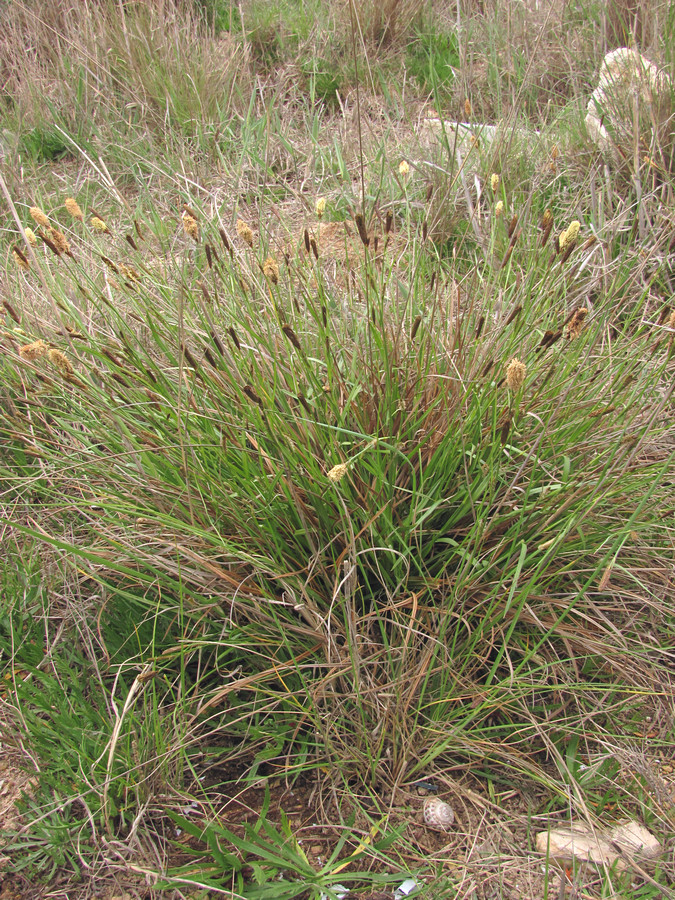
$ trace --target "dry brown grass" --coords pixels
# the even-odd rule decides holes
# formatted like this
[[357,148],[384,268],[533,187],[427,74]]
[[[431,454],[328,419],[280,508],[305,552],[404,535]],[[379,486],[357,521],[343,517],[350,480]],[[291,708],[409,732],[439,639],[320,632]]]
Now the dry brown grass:
[[26,125],[34,125],[47,99],[57,113],[86,131],[88,123],[101,123],[118,108],[129,122],[147,123],[151,128],[195,127],[198,121],[215,118],[219,108],[233,105],[235,84],[244,71],[244,49],[224,35],[217,38],[210,34],[190,3],[171,0],[143,3],[118,4],[112,0],[82,0],[76,10],[65,0],[55,0],[50,4],[13,3],[0,14],[2,30],[0,41],[0,67],[5,101],[13,107]]

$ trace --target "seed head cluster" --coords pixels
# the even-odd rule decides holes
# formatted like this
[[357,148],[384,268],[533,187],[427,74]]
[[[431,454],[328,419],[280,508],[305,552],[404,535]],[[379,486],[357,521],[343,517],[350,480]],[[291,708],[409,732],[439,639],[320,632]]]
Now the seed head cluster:
[[63,377],[67,380],[73,377],[74,373],[74,369],[71,362],[65,354],[57,349],[50,349],[47,354],[50,361]]
[[27,361],[33,361],[46,355],[49,349],[48,345],[43,340],[37,340],[19,348],[19,354],[21,358]]
[[237,234],[249,247],[253,247],[254,239],[253,233],[249,225],[242,220],[238,218],[236,225]]
[[324,215],[326,206],[326,202],[325,198],[317,198],[315,206],[315,211],[317,218],[321,219]]
[[182,217],[183,228],[186,234],[196,242],[199,242],[199,226],[197,221],[193,215],[186,210],[183,210]]
[[562,232],[559,237],[559,247],[561,252],[565,250],[575,242],[580,230],[580,221],[575,220],[570,223],[567,229]]
[[110,234],[109,229],[106,223],[98,216],[92,215],[90,219],[90,223],[92,228],[96,233],[105,234]]
[[68,240],[64,234],[59,230],[50,226],[47,231],[48,238],[56,248],[59,254],[63,253],[68,254],[70,253],[70,245]]
[[50,223],[49,219],[41,209],[37,207],[30,207],[29,212],[34,221],[40,226],[46,228],[50,228]]
[[274,285],[278,284],[280,272],[278,263],[274,258],[268,257],[263,264],[263,273]]
[[582,332],[585,320],[588,313],[588,309],[584,307],[579,307],[573,314],[567,326],[566,336],[568,340],[572,340],[578,337]]
[[331,482],[336,483],[340,482],[344,478],[347,473],[348,469],[347,465],[343,463],[335,465],[331,470],[328,471],[327,476]]
[[508,363],[506,370],[506,382],[509,389],[513,392],[517,392],[524,382],[527,370],[525,364],[515,357]]
[[84,218],[82,211],[75,199],[71,197],[66,198],[64,205],[69,214],[81,222],[83,222]]

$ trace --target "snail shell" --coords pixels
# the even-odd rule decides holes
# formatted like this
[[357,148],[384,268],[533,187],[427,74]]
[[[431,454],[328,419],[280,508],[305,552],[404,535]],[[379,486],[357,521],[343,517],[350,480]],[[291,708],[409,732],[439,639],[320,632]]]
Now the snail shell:
[[451,806],[447,803],[436,797],[425,799],[423,806],[423,811],[424,823],[429,827],[441,830],[445,830],[451,826],[454,821],[454,812]]

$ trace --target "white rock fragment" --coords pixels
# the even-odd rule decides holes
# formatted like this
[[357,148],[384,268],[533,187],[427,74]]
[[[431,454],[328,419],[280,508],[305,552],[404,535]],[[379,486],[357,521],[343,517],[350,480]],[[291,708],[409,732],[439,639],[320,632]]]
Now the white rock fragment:
[[549,859],[564,864],[570,863],[575,860],[601,866],[615,866],[619,872],[629,868],[628,862],[622,857],[624,853],[642,864],[657,857],[662,851],[660,843],[645,827],[633,821],[606,829],[593,829],[582,823],[574,823],[568,827],[555,829],[537,834],[535,844],[537,851],[547,855]]
[[617,844],[627,853],[648,859],[654,859],[659,856],[662,851],[661,843],[650,833],[646,827],[635,821],[629,821],[611,828],[607,833],[608,839]]
[[672,110],[671,82],[668,74],[640,54],[637,50],[623,47],[615,50],[606,55],[601,66],[598,84],[588,103],[585,121],[588,134],[608,160],[617,166],[624,162],[633,162],[637,126],[640,153],[673,145],[668,123]]

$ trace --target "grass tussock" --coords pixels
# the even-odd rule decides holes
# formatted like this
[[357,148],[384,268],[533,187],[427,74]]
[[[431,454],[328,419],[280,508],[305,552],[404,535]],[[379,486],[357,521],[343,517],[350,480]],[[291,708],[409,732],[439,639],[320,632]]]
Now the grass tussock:
[[[25,177],[3,169],[5,276],[0,292],[0,537],[7,551],[0,569],[3,705],[16,733],[23,732],[38,774],[7,852],[30,880],[83,867],[96,874],[128,857],[161,876],[164,889],[185,885],[251,897],[320,896],[341,880],[374,889],[419,866],[437,896],[454,896],[466,873],[481,874],[471,852],[485,812],[509,808],[524,847],[554,820],[582,816],[595,823],[637,816],[667,840],[671,811],[649,754],[670,747],[672,541],[673,255],[670,176],[645,165],[619,185],[572,127],[570,107],[534,140],[506,121],[491,144],[481,132],[481,109],[534,115],[549,87],[528,97],[530,72],[491,98],[476,79],[470,92],[418,55],[417,88],[429,77],[437,98],[460,95],[470,134],[441,133],[431,146],[403,125],[400,95],[364,96],[362,107],[316,105],[318,68],[293,91],[285,62],[278,91],[254,44],[255,3],[226,18],[217,6],[84,3],[77,18],[56,2],[43,16],[25,4],[4,48],[25,47],[4,121],[64,136],[72,158],[44,166],[36,153]],[[359,38],[375,66],[431,46],[418,4],[356,5]],[[449,834],[465,874],[439,874],[410,818],[429,784],[452,803],[465,831]],[[471,69],[483,20],[470,9],[446,50]],[[308,793],[314,826],[292,824],[279,785]],[[310,851],[302,829],[338,824],[329,850]],[[226,818],[229,804],[256,791],[255,820]],[[129,138],[105,159],[91,148],[114,129]],[[303,24],[287,14],[279,52]],[[636,736],[649,732],[646,760],[638,764]],[[621,889],[620,875],[606,872],[601,890]],[[550,10],[539,46],[554,45]],[[667,885],[672,875],[665,863],[652,880]]]

